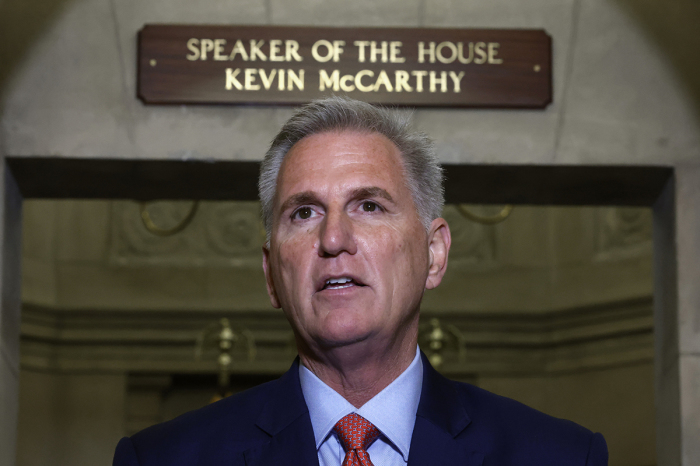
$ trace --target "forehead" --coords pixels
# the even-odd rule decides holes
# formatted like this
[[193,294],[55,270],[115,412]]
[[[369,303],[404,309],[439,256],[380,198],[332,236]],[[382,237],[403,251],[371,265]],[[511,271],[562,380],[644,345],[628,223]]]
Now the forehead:
[[391,189],[398,192],[407,189],[404,174],[402,157],[397,147],[386,137],[378,133],[368,133],[352,131],[337,131],[310,135],[296,143],[290,150],[285,158],[280,171],[277,188],[278,196],[282,198],[294,192],[334,188],[338,189],[346,185],[369,186],[381,185],[380,187]]

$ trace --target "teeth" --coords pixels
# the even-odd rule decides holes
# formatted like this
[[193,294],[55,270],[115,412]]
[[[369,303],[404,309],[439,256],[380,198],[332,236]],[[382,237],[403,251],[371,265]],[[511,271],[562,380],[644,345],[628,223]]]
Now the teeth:
[[326,281],[326,285],[336,285],[340,284],[340,285],[348,283],[352,281],[352,279],[350,278],[345,277],[341,278],[336,278],[330,279]]

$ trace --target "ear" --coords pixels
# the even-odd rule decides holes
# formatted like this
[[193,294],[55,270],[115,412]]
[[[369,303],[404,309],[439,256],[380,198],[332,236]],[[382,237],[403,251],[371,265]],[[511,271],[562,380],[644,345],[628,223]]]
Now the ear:
[[429,258],[429,268],[425,286],[428,290],[436,288],[440,283],[446,271],[449,251],[451,244],[451,234],[446,220],[442,218],[437,218],[431,223],[431,227],[428,234]]
[[281,308],[277,294],[275,288],[271,270],[270,267],[270,252],[268,246],[263,246],[262,250],[263,254],[263,267],[266,280],[266,285],[269,298],[271,303],[273,307],[278,309]]

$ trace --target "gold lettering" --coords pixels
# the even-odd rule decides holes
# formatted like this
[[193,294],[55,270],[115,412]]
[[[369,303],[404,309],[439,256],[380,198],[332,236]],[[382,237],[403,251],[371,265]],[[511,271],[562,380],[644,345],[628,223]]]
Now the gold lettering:
[[434,64],[435,60],[435,42],[430,42],[427,50],[425,49],[424,42],[420,41],[419,44],[418,59],[419,63],[425,63],[425,54],[428,53],[429,55],[429,62]]
[[447,79],[446,75],[447,75],[446,71],[440,72],[440,76],[439,80],[435,71],[430,71],[430,93],[436,92],[436,86],[439,82],[441,92],[447,92]]
[[[312,56],[316,61],[323,63],[327,62],[332,59],[333,55],[333,46],[329,41],[325,40],[317,40],[313,45],[311,50]],[[327,50],[327,54],[324,56],[320,55],[318,49],[321,47],[325,47]]]
[[238,68],[234,70],[231,68],[226,68],[226,90],[232,90],[233,86],[238,90],[244,89],[240,82],[236,79],[239,73],[240,73],[240,69]]
[[257,41],[251,38],[250,43],[250,60],[255,61],[257,56],[262,61],[267,61],[267,57],[264,54],[261,49],[262,45],[266,42],[263,40]]
[[266,73],[264,69],[259,69],[258,72],[259,75],[263,84],[263,86],[265,90],[269,90],[273,83],[277,70],[275,69],[271,69],[269,77]]
[[423,92],[423,77],[427,76],[428,72],[424,70],[415,70],[411,72],[411,74],[416,77],[416,92]]
[[355,90],[355,86],[352,84],[348,84],[347,85],[348,81],[352,83],[354,80],[354,76],[350,75],[344,75],[340,80],[340,85],[341,89],[345,92],[351,92]]
[[475,46],[475,53],[478,58],[475,58],[474,61],[475,64],[481,64],[485,63],[487,59],[486,44],[483,42],[477,42]]
[[407,59],[404,57],[400,57],[399,54],[401,53],[400,48],[403,45],[401,41],[390,41],[390,63],[404,63]]
[[381,62],[385,64],[388,60],[387,53],[387,45],[388,45],[387,41],[381,41],[381,47],[379,50],[376,45],[378,43],[375,41],[370,41],[370,61],[374,64],[377,60],[377,55],[381,53]]
[[285,40],[285,59],[288,63],[293,59],[297,61],[303,61],[302,57],[298,53],[299,45],[296,40]]
[[255,79],[256,79],[257,69],[247,68],[245,71],[245,82],[244,86],[245,90],[252,90],[256,91],[260,89],[260,85],[254,83]]
[[[345,41],[339,40],[334,40],[333,43],[326,40],[318,40],[312,47],[312,55],[314,59],[322,63],[327,62],[332,58],[334,62],[338,62],[343,51],[343,46],[345,45]],[[318,54],[318,48],[322,46],[327,48],[328,52],[325,56]]]
[[284,91],[285,89],[285,71],[284,69],[280,69],[278,75],[278,90],[280,91]]
[[388,92],[393,92],[393,88],[391,82],[386,73],[384,70],[381,70],[378,77],[374,87],[375,92],[379,91],[380,86],[383,85],[385,86]]
[[354,45],[358,47],[358,62],[363,63],[365,62],[365,47],[369,45],[369,41],[354,41]]
[[280,40],[270,40],[269,45],[270,43],[270,50],[269,55],[270,61],[277,62],[284,61],[284,57],[277,54],[279,54],[282,41]]
[[[436,51],[437,59],[442,63],[448,64],[453,62],[457,56],[457,47],[453,43],[448,41],[445,41],[440,43],[437,47]],[[445,57],[442,52],[445,47],[449,48],[451,54],[449,57]]]
[[468,64],[472,62],[473,58],[474,49],[474,45],[473,42],[469,42],[468,47],[469,51],[469,55],[466,59],[463,54],[463,43],[459,41],[458,46],[458,58],[461,64]]
[[365,76],[372,77],[374,76],[374,72],[370,70],[361,70],[356,74],[355,79],[355,84],[358,90],[362,92],[370,92],[374,90],[374,85],[368,86],[364,85],[361,80]]
[[305,70],[303,69],[299,70],[298,76],[293,70],[289,69],[287,72],[288,81],[287,84],[287,90],[292,91],[295,84],[299,90],[304,91],[304,80]]
[[194,61],[199,59],[199,47],[198,49],[199,40],[195,38],[190,38],[187,43],[187,47],[191,52],[191,54],[186,55],[186,58],[191,61]]
[[216,39],[214,42],[214,60],[219,61],[224,61],[228,60],[228,57],[222,54],[224,51],[224,45],[226,44],[226,40],[224,39]]
[[408,93],[414,91],[408,83],[409,77],[410,77],[407,71],[403,70],[396,70],[395,73],[395,84],[396,92],[400,92],[405,89]]
[[491,42],[489,43],[488,44],[488,63],[493,64],[502,64],[503,60],[499,58],[495,58],[498,53],[498,49],[501,45],[499,43]]
[[466,72],[462,71],[458,74],[453,71],[450,71],[449,74],[451,79],[452,79],[454,87],[454,91],[453,92],[457,93],[461,92],[461,80],[464,76]]
[[343,53],[343,46],[345,46],[345,41],[339,40],[334,40],[333,43],[333,61],[337,63],[340,59],[340,54]]
[[340,88],[339,83],[339,70],[334,70],[331,74],[331,76],[328,75],[325,69],[321,69],[319,72],[319,90],[323,91],[327,88],[331,88],[332,90],[337,92]]
[[202,60],[206,60],[207,58],[207,52],[213,51],[214,47],[214,42],[210,39],[202,39],[201,42],[201,48],[200,59]]
[[241,40],[237,40],[229,56],[229,60],[234,60],[237,54],[240,54],[242,59],[247,62],[249,59],[247,52],[245,49]]

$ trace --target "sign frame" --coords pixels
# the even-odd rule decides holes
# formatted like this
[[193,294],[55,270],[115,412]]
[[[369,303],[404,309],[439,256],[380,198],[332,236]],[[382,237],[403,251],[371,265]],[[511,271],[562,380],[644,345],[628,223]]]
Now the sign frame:
[[503,108],[545,108],[552,100],[552,68],[551,37],[542,29],[357,28],[278,26],[179,25],[147,24],[138,33],[137,95],[145,104],[160,105],[174,104],[297,105],[330,95],[345,95],[372,103],[394,106],[420,107]]

